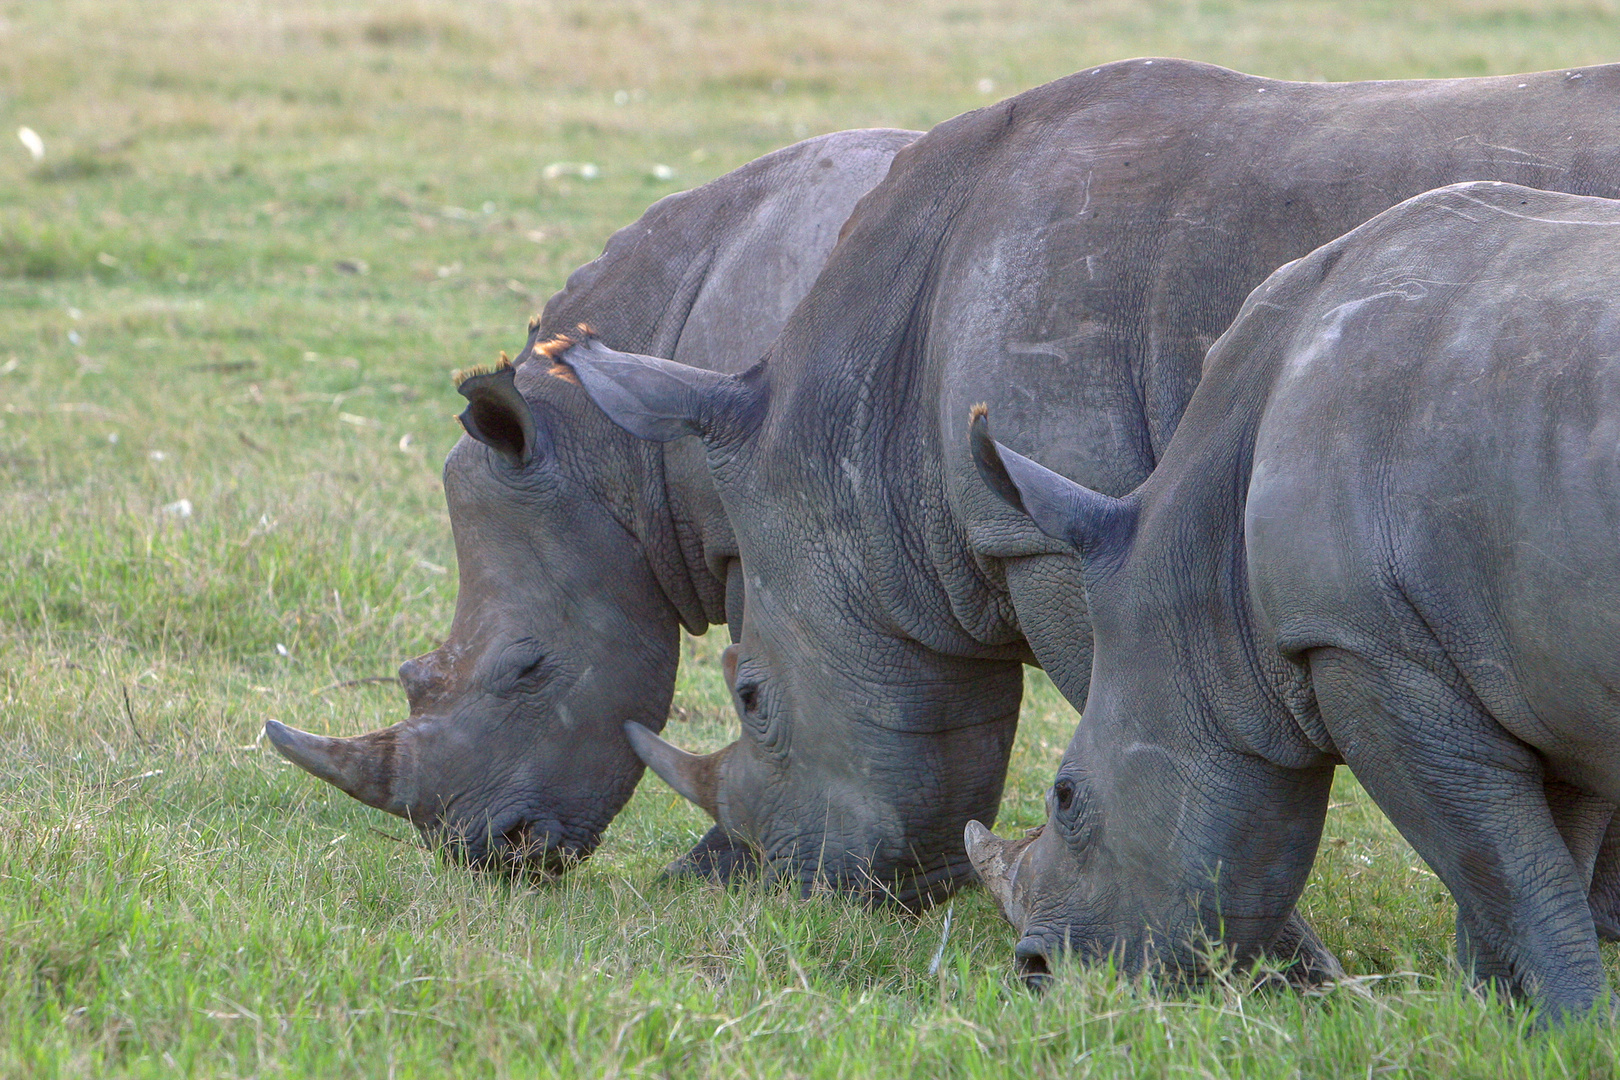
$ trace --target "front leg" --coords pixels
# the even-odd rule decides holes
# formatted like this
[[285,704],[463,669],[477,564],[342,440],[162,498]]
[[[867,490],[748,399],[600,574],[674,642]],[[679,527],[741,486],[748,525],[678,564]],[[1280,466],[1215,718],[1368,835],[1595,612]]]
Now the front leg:
[[759,855],[754,848],[735,839],[720,826],[715,824],[689,852],[671,863],[662,872],[659,880],[702,879],[723,885],[757,876],[760,869]]
[[1469,970],[1531,997],[1554,1019],[1589,1011],[1605,995],[1605,977],[1587,897],[1587,880],[1558,829],[1544,786],[1541,761],[1535,752],[1505,731],[1464,691],[1409,658],[1381,656],[1376,662],[1339,649],[1317,649],[1310,654],[1311,677],[1325,725],[1344,759],[1374,800],[1452,892],[1459,909],[1459,961]]

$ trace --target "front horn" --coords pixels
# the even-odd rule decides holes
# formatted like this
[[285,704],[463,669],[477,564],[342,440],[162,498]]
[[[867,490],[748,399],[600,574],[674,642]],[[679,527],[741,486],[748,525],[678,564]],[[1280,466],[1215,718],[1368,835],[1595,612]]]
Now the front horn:
[[638,757],[677,792],[701,808],[719,824],[718,801],[718,788],[721,766],[736,744],[731,744],[709,755],[694,755],[674,746],[643,725],[632,721],[624,725],[625,733]]
[[408,808],[394,793],[399,755],[406,750],[397,725],[351,738],[331,738],[308,733],[271,719],[265,723],[265,735],[283,756],[309,773],[339,788],[362,803],[398,816],[409,818]]
[[1003,840],[975,819],[965,826],[964,841],[968,858],[979,878],[997,901],[1005,917],[1019,933],[1023,933],[1025,918],[1022,909],[1015,900],[1013,886],[1019,860],[1035,837],[1039,835],[1040,829],[1032,830],[1031,834],[1020,840]]

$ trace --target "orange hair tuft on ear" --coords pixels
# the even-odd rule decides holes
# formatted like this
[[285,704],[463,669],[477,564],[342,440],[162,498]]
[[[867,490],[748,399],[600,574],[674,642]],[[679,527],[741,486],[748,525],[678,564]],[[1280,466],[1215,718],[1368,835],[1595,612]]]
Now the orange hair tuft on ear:
[[533,351],[535,355],[554,360],[558,356],[576,343],[575,337],[565,334],[559,334],[544,342],[536,344]]
[[454,384],[458,388],[469,380],[475,377],[491,374],[495,369],[488,365],[476,365],[454,371],[451,377]]

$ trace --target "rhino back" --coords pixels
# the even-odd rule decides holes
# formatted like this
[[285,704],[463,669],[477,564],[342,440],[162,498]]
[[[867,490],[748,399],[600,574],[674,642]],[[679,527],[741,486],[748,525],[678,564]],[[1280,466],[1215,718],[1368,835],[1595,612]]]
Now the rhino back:
[[[1620,66],[1482,79],[1330,84],[1286,83],[1184,61],[1132,60],[1085,71],[940,125],[897,155],[888,179],[860,202],[825,273],[773,351],[773,437],[793,453],[813,442],[825,498],[851,500],[882,620],[947,653],[1005,652],[1038,620],[1032,651],[1077,700],[1084,692],[1090,646],[1076,561],[983,488],[967,453],[965,426],[971,404],[989,402],[998,439],[1094,489],[1121,495],[1145,479],[1162,455],[1200,376],[1203,355],[1265,275],[1411,195],[1457,180],[1496,179],[1587,194],[1620,195]],[[1030,558],[1030,581],[1008,586],[1006,560]],[[844,492],[840,475],[866,478]]]
[[1287,655],[1327,645],[1375,656],[1393,653],[1454,675],[1508,731],[1544,754],[1554,772],[1612,798],[1620,796],[1620,712],[1612,688],[1620,684],[1620,441],[1620,307],[1612,286],[1620,267],[1620,205],[1495,185],[1471,185],[1414,199],[1336,245],[1343,253],[1308,303],[1282,315],[1270,394],[1256,438],[1247,517],[1250,567],[1269,633]]
[[919,135],[915,132],[889,129],[860,129],[819,136],[770,153],[703,186],[659,199],[640,219],[611,236],[599,258],[572,272],[563,290],[551,297],[542,316],[542,338],[586,322],[614,348],[670,358],[707,369],[733,371],[750,366],[764,353],[799,300],[810,289],[858,198],[882,179],[895,152]]
[[965,427],[970,404],[987,400],[1005,444],[1097,490],[1118,496],[1142,481],[1161,456],[1201,374],[1203,355],[1236,314],[1245,298],[1270,272],[1413,195],[1454,182],[1484,179],[1607,197],[1620,196],[1620,66],[1500,78],[1339,84],[1280,83],[1198,64],[1162,60],[1127,62],[1071,76],[972,119],[988,135],[975,168],[970,209],[952,219],[923,299],[944,444],[955,463],[954,497],[984,493],[967,462]]

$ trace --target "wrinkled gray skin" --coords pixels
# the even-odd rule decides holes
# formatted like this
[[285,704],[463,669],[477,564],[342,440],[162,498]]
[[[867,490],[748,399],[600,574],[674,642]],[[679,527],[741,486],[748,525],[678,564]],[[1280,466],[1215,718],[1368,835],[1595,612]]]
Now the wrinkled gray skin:
[[1091,666],[1091,633],[1076,558],[988,493],[977,478],[964,435],[970,404],[988,401],[1007,443],[1100,491],[1122,495],[1153,471],[1197,382],[1203,354],[1266,274],[1405,198],[1450,181],[1487,177],[1620,196],[1620,67],[1485,79],[1335,84],[1282,83],[1179,60],[1131,60],[1080,73],[942,124],[897,155],[889,177],[861,201],[824,273],[757,371],[731,379],[582,345],[564,357],[609,416],[650,439],[700,433],[746,569],[749,599],[735,675],[744,736],[698,776],[722,828],[759,847],[775,873],[925,905],[971,877],[961,829],[996,812],[1020,703],[1020,663],[1038,662],[1073,701],[1084,700]]
[[735,544],[694,439],[661,447],[633,439],[606,421],[577,388],[545,374],[550,359],[533,356],[536,344],[586,321],[609,343],[675,355],[698,367],[737,371],[758,359],[818,273],[856,199],[883,176],[895,151],[917,133],[873,129],[826,135],[777,151],[695,190],[667,197],[609,240],[601,257],[576,271],[534,324],[517,367],[466,381],[468,431],[448,456],[443,475],[461,580],[448,641],[400,668],[411,716],[392,728],[351,739],[326,739],[271,722],[266,731],[282,754],[372,806],[407,817],[429,838],[477,865],[556,872],[589,854],[643,772],[621,729],[626,720],[661,729],[671,700],[682,625],[694,634],[741,615]]
[[1036,973],[1065,942],[1079,954],[1193,966],[1189,942],[1216,936],[1242,958],[1261,949],[1293,908],[1316,853],[1334,765],[1343,761],[1458,900],[1458,956],[1465,969],[1532,998],[1552,1016],[1608,1003],[1595,923],[1587,902],[1596,852],[1620,795],[1620,459],[1620,204],[1485,182],[1448,188],[1410,200],[1271,276],[1209,353],[1203,380],[1153,477],[1123,500],[1096,494],[976,437],[991,483],[1082,553],[1096,645],[1089,699],[1051,791],[1044,832],[1021,851],[975,831],[969,842],[1023,934],[1016,953]]

